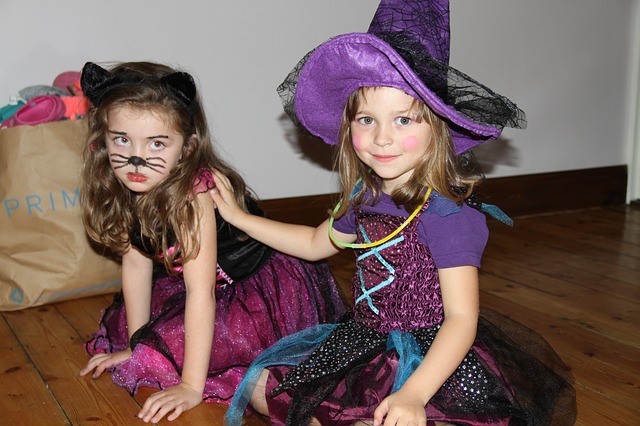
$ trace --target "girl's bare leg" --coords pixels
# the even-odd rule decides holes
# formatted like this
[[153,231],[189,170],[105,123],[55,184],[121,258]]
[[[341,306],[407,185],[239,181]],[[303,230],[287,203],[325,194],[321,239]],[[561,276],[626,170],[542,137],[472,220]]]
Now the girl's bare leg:
[[256,384],[250,400],[250,403],[254,410],[263,415],[268,416],[269,414],[268,408],[266,400],[266,385],[269,373],[268,369],[264,369],[261,373],[257,383]]
[[[254,410],[263,415],[267,416],[269,415],[268,406],[266,400],[266,385],[269,373],[268,369],[264,369],[261,374],[256,384],[250,400],[250,403]],[[314,418],[310,421],[309,426],[322,426],[320,422]]]

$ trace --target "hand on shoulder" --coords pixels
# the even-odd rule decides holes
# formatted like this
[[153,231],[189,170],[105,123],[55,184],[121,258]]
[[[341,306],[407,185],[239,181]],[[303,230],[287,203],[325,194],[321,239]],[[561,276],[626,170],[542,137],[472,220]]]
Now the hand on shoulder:
[[214,174],[216,183],[215,188],[211,189],[209,193],[214,202],[217,209],[221,216],[228,222],[234,224],[234,221],[244,212],[237,202],[233,192],[229,179],[217,170],[214,170]]

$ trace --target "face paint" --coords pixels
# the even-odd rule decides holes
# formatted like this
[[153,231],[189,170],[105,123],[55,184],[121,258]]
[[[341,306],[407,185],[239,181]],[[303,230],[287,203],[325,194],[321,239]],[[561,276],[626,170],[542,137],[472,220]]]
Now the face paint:
[[352,141],[353,145],[356,150],[360,149],[361,145],[361,137],[358,135],[353,135],[352,137]]
[[183,136],[167,124],[169,120],[163,115],[126,107],[121,107],[109,112],[107,120],[108,128],[105,141],[109,157],[110,165],[116,177],[131,191],[141,193],[149,191],[168,177],[172,170],[176,168],[183,149],[184,141]]
[[420,144],[420,142],[416,136],[412,135],[411,135],[402,140],[402,143],[405,150],[412,150],[417,148]]
[[160,173],[160,169],[165,169],[165,165],[157,163],[160,162],[167,164],[164,159],[160,157],[149,157],[145,160],[140,157],[136,156],[126,157],[120,154],[111,154],[111,164],[120,164],[112,166],[115,169],[119,169],[128,165],[131,165],[135,167],[135,172],[138,173],[138,167],[146,167],[156,172]]

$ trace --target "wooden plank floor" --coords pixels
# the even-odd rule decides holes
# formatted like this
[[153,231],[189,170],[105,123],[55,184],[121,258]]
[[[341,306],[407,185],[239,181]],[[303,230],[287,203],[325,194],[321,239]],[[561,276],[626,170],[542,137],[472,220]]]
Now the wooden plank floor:
[[[485,254],[481,276],[481,304],[501,312],[541,333],[572,369],[576,380],[579,425],[640,425],[640,218],[640,207],[617,207],[517,218],[514,228],[491,222],[491,238]],[[100,310],[111,302],[110,294],[37,307],[15,312],[2,312],[0,320],[0,424],[17,425],[142,425],[135,415],[151,390],[145,388],[134,398],[122,389],[115,386],[107,375],[95,380],[77,375],[87,359],[81,345],[96,328]],[[222,425],[223,408],[213,404],[202,404],[170,424],[177,425]],[[352,253],[345,252],[329,260],[337,279],[346,291],[353,271]],[[263,419],[252,415],[246,422],[251,425],[267,425]]]

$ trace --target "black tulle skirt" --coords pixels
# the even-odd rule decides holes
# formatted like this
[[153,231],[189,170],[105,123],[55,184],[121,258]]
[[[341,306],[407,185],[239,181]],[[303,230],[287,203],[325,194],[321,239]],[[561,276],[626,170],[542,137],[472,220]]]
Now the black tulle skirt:
[[[272,425],[304,425],[314,416],[324,425],[345,425],[372,419],[374,410],[384,398],[397,389],[416,367],[431,345],[439,326],[402,333],[381,334],[357,323],[349,314],[337,325],[306,330],[284,339],[256,362],[257,367],[271,365],[266,394]],[[491,310],[482,310],[475,342],[462,363],[425,407],[428,420],[464,425],[572,425],[577,417],[572,374],[554,351],[538,333]]]

